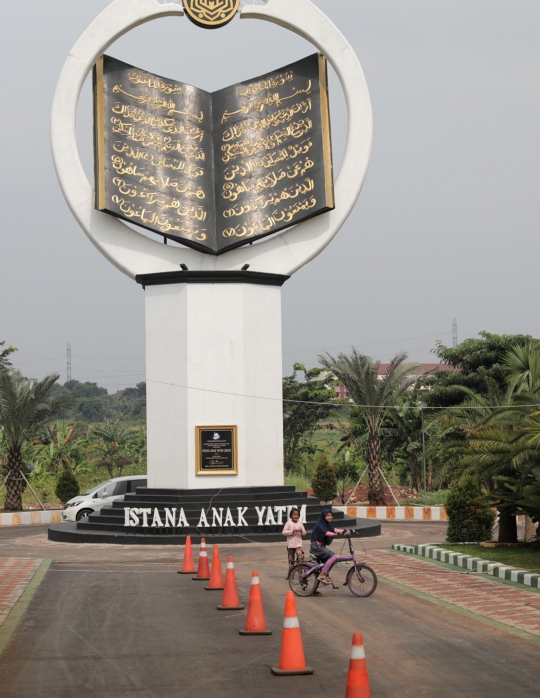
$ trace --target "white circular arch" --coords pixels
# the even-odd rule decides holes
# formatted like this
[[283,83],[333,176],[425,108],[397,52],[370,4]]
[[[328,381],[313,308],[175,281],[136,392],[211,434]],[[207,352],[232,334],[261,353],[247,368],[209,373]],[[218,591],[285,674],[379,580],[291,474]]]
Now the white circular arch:
[[187,248],[165,245],[135,231],[118,219],[94,208],[93,188],[83,169],[78,149],[76,130],[77,105],[83,85],[95,62],[112,43],[132,29],[155,18],[185,14],[182,6],[173,2],[166,4],[153,0],[114,0],[91,24],[73,47],[63,67],[53,102],[51,132],[53,159],[63,194],[73,214],[90,240],[105,257],[121,271],[132,278],[139,274],[176,271],[183,262],[192,270],[235,270],[248,263],[251,271],[290,275],[317,256],[331,241],[349,216],[360,194],[370,159],[372,140],[372,110],[364,74],[354,50],[330,19],[309,0],[268,0],[265,6],[245,5],[240,12],[240,19],[259,19],[275,23],[307,39],[326,56],[340,79],[346,97],[349,119],[346,152],[335,186],[336,209],[306,221],[282,233],[277,234],[255,245],[241,247],[219,256],[204,254]]

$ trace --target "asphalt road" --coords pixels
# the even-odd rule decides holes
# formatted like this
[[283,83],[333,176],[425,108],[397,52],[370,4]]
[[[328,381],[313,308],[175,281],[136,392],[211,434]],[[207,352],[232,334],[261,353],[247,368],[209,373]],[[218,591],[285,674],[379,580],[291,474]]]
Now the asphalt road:
[[[170,563],[175,564],[183,553],[174,546],[134,546],[58,543],[47,539],[47,526],[39,526],[0,527],[0,556],[14,556],[48,558],[61,562],[114,562],[120,560],[124,562],[154,562],[158,564]],[[382,536],[361,539],[363,545],[368,549],[390,547],[393,542],[410,544],[430,542],[441,542],[445,539],[446,524],[435,522],[419,522],[415,523],[397,522],[383,522]],[[252,549],[262,546],[266,549],[282,549],[284,544],[278,543],[265,544],[255,543],[247,546],[235,545],[223,546],[224,550],[233,551],[246,547]]]
[[[405,696],[437,698],[491,698],[495,695],[537,696],[540,677],[538,646],[382,582],[370,599],[355,599],[345,587],[325,591],[322,596],[297,600],[307,662],[316,669],[313,677],[274,677],[268,668],[278,662],[286,582],[284,545],[227,546],[222,549],[222,563],[227,553],[234,555],[241,598],[246,602],[252,568],[259,570],[268,625],[274,630],[273,636],[243,637],[236,632],[244,624],[245,612],[217,612],[221,593],[204,591],[203,585],[176,573],[177,565],[155,555],[170,556],[175,553],[110,547],[117,551],[71,546],[67,553],[84,559],[76,561],[63,560],[66,548],[42,544],[56,561],[44,579],[16,633],[0,659],[0,698],[33,698],[37,696],[104,698],[174,698],[197,696],[217,698],[275,698],[277,692],[313,696],[344,695],[352,632],[363,631],[373,696],[379,698]],[[40,545],[25,532],[14,538],[0,529],[0,555],[38,549]],[[435,541],[444,538],[444,528],[431,525],[431,535],[409,526],[391,524],[384,528],[404,537],[413,528],[412,536]],[[383,538],[369,547],[388,547],[392,539]],[[93,561],[91,556],[110,557],[109,561]],[[335,576],[337,582],[345,575],[340,571]]]

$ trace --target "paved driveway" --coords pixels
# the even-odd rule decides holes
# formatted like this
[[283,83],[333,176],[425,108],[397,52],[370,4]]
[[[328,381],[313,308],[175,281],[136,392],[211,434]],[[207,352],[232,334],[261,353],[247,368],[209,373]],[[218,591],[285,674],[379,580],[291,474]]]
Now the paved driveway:
[[[227,546],[221,550],[222,562],[227,554],[234,554],[241,598],[247,600],[251,570],[259,569],[268,624],[274,631],[273,636],[243,637],[236,632],[244,623],[245,612],[218,612],[219,592],[206,592],[202,585],[176,574],[177,564],[170,564],[179,551],[56,547],[32,539],[36,532],[15,543],[18,556],[24,548],[34,555],[41,545],[41,556],[55,559],[15,634],[0,660],[0,698],[33,698],[37,696],[104,698],[174,698],[197,696],[221,698],[274,698],[278,693],[304,694],[319,698],[344,695],[352,632],[363,631],[374,698],[405,696],[439,698],[490,698],[495,695],[537,696],[540,679],[539,646],[470,617],[464,617],[383,580],[372,598],[356,599],[343,587],[313,598],[297,599],[307,661],[315,670],[314,676],[285,678],[272,676],[268,667],[278,661],[285,591],[286,593],[284,545]],[[388,546],[396,537],[440,541],[444,536],[444,528],[415,529],[416,524],[400,525],[384,526],[392,535],[378,540],[378,547]],[[74,556],[79,560],[61,559]]]

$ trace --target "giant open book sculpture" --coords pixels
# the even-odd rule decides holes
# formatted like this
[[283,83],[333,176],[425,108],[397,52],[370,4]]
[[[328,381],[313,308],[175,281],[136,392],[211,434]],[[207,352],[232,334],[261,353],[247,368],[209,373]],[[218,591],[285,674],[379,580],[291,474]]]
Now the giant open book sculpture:
[[96,208],[203,252],[218,255],[240,245],[249,243],[334,208],[334,200],[326,59],[321,54],[315,54],[279,70],[213,93],[149,73],[107,56],[101,56],[94,69],[95,192]]

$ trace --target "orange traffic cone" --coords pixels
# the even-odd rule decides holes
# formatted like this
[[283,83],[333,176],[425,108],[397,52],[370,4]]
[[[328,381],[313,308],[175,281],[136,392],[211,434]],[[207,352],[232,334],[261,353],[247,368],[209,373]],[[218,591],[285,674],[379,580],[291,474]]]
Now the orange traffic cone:
[[279,668],[271,667],[272,673],[279,676],[314,674],[314,670],[306,665],[301,634],[293,591],[288,591],[286,597],[285,610],[282,637],[282,642]]
[[371,694],[362,635],[361,633],[354,633],[353,638],[345,698],[371,698]]
[[244,606],[240,604],[237,590],[236,579],[234,569],[233,557],[229,555],[227,564],[225,584],[222,600],[222,604],[217,606],[218,610],[243,610]]
[[213,551],[212,568],[210,578],[210,585],[205,587],[206,590],[222,590],[224,589],[222,572],[219,554],[218,545],[214,545]]
[[252,579],[251,584],[247,618],[244,630],[239,630],[239,634],[244,635],[270,635],[273,633],[267,630],[260,586],[258,571],[254,570],[252,573]]
[[178,574],[193,574],[195,571],[193,559],[192,546],[191,541],[191,537],[188,535],[186,539],[182,569]]
[[193,580],[200,581],[206,581],[210,579],[210,572],[208,562],[208,560],[205,537],[201,539],[198,565],[197,576],[192,578]]

